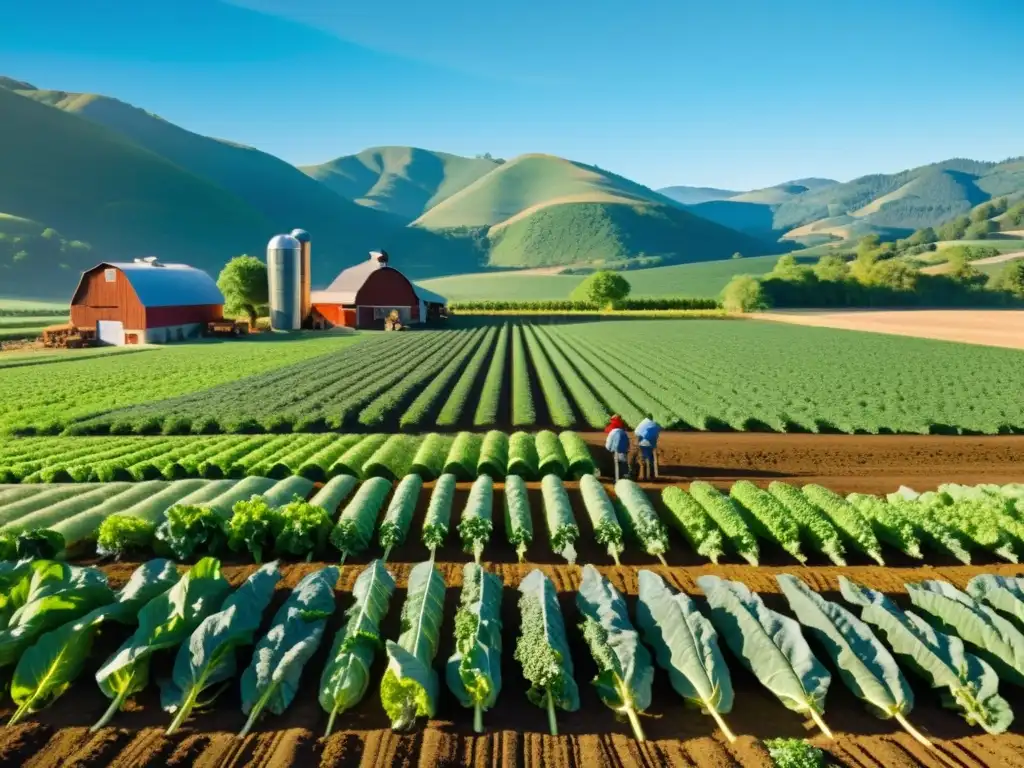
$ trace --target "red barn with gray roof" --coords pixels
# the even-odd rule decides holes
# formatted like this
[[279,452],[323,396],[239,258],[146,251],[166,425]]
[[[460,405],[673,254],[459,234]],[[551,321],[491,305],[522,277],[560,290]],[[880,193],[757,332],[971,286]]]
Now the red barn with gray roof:
[[398,310],[403,324],[417,324],[445,316],[447,299],[414,283],[388,264],[389,258],[385,251],[370,252],[368,260],[342,271],[326,290],[312,292],[311,298],[313,323],[314,327],[340,326],[366,328],[381,327],[387,315],[393,310]]
[[94,330],[98,336],[111,343],[159,343],[198,336],[208,322],[222,318],[224,298],[213,279],[204,271],[182,264],[164,264],[152,258],[130,262],[104,262],[84,272],[72,299],[70,314],[72,324],[81,329]]

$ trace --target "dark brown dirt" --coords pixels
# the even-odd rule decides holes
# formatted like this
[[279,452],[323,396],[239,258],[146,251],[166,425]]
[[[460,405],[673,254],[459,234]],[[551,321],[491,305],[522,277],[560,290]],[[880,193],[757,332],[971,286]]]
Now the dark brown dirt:
[[[663,482],[677,483],[700,479],[723,485],[745,478],[763,485],[773,480],[821,484],[840,492],[888,493],[905,484],[920,490],[933,489],[943,483],[1003,483],[1024,481],[1024,436],[979,436],[834,435],[812,434],[664,432],[659,440],[660,469]],[[604,476],[610,477],[613,470],[601,433],[581,433],[591,446]]]

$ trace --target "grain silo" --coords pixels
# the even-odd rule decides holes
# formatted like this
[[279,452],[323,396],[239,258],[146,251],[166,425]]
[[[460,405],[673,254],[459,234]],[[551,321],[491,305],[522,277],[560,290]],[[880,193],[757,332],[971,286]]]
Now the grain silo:
[[301,322],[304,326],[311,313],[311,237],[307,231],[298,228],[291,231],[291,236],[299,242],[301,248],[300,271],[300,310]]
[[267,256],[270,320],[272,330],[294,330],[301,328],[301,297],[300,299],[302,249],[298,240],[290,235],[277,235],[269,241],[267,248]]

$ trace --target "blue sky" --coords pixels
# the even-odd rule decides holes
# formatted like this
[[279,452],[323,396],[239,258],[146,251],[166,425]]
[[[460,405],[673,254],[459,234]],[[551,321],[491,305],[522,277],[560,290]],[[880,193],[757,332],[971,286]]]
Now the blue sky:
[[506,157],[526,152],[547,152],[598,165],[654,187],[683,184],[746,189],[810,175],[846,179],[958,156],[996,160],[1024,153],[1024,100],[1015,95],[1024,66],[1024,5],[1017,0],[646,0],[520,0],[513,3],[472,0],[231,0],[34,0],[5,7],[0,72],[45,88],[102,93],[120,98],[197,132],[250,144],[297,164],[321,162],[371,146],[405,144],[469,155],[486,152]]

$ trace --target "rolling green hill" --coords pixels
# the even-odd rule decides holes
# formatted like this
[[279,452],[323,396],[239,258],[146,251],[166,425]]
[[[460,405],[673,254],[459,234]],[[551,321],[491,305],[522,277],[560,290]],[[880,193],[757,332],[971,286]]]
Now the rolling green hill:
[[354,155],[344,156],[320,165],[302,167],[301,170],[337,194],[362,205],[396,215],[410,222],[496,168],[499,163],[485,158],[469,158],[411,147],[381,147],[368,149]]
[[508,267],[614,263],[646,256],[679,263],[725,258],[737,251],[752,254],[780,251],[778,247],[694,215],[660,193],[601,169],[546,155],[524,155],[508,161],[444,201],[413,222],[413,226],[440,232],[474,230],[487,237],[489,265]]
[[[95,123],[0,88],[0,210],[9,216],[31,220],[59,232],[62,237],[87,242],[105,258],[125,258],[167,251],[191,253],[193,264],[217,264],[246,248],[256,248],[273,229],[266,219],[241,199]],[[76,283],[83,262],[31,253],[20,259],[16,254],[0,267],[18,287],[18,295],[48,297],[65,293]]]

